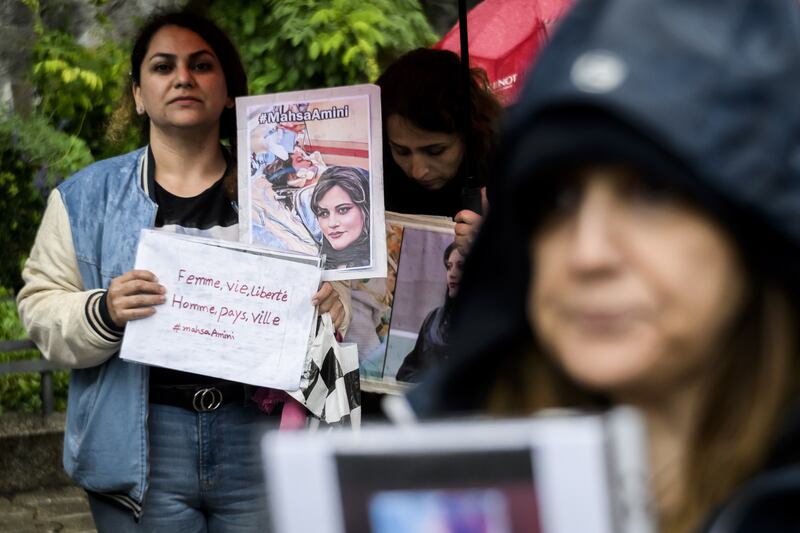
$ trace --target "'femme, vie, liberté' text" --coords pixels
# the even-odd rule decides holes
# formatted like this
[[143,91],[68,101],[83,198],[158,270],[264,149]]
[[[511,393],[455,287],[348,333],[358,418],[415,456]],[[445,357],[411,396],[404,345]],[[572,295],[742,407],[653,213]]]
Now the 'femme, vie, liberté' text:
[[195,286],[200,286],[213,288],[218,290],[276,302],[288,302],[288,294],[284,289],[271,290],[261,285],[250,285],[237,280],[233,282],[219,279],[207,276],[200,276],[188,273],[186,269],[180,269],[178,273],[177,282],[183,284]]

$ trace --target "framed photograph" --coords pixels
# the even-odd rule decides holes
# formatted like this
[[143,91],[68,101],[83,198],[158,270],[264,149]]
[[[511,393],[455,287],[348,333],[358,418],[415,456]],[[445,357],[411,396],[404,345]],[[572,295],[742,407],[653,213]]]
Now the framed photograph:
[[352,86],[236,98],[237,115],[239,223],[241,241],[275,250],[290,251],[325,257],[323,280],[360,279],[386,276],[386,249],[384,232],[372,230],[384,227],[380,93],[376,85]]
[[387,277],[351,281],[353,318],[344,341],[358,344],[360,372],[362,390],[374,392],[399,392],[418,380],[422,373],[448,356],[448,346],[450,302],[457,292],[463,258],[454,246],[454,223],[447,218],[386,213]]

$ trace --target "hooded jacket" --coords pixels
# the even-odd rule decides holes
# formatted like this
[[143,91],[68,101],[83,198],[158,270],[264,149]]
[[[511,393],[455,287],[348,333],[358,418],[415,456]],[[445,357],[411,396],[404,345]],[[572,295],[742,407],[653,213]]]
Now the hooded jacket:
[[[579,2],[565,19],[530,75],[515,108],[510,111],[500,148],[506,166],[497,173],[495,201],[466,263],[454,314],[454,356],[408,395],[411,405],[423,418],[482,409],[493,378],[503,371],[516,347],[532,338],[524,311],[530,272],[527,250],[531,232],[547,199],[549,170],[563,163],[630,161],[659,172],[713,215],[734,235],[748,264],[796,295],[800,279],[800,107],[796,93],[800,87],[800,8],[795,0],[590,0]],[[776,484],[797,495],[800,472]],[[800,450],[800,431],[787,431],[781,439]],[[787,467],[799,457],[786,453],[769,468]],[[718,531],[737,531],[733,525]]]

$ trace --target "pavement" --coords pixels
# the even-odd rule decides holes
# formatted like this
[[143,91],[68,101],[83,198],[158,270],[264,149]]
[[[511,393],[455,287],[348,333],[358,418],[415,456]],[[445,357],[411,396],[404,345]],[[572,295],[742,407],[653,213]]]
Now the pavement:
[[13,495],[0,496],[0,532],[17,533],[96,533],[85,491],[76,487],[58,487],[17,493]]
[[0,533],[41,533],[45,532],[76,533],[96,532],[89,509],[88,501],[84,491],[73,485],[64,472],[61,463],[63,441],[64,413],[57,413],[46,418],[36,415],[4,413],[0,417]]

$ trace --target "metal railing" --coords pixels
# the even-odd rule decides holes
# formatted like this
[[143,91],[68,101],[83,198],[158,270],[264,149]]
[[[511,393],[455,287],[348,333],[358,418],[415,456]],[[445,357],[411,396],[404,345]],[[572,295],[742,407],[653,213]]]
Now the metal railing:
[[[29,359],[0,362],[0,375],[30,372],[36,372],[40,374],[40,394],[42,406],[42,413],[45,417],[54,411],[54,392],[52,371],[64,369],[64,367],[43,358],[40,352],[40,357],[36,359]],[[38,351],[36,345],[29,339],[20,340],[0,341],[0,354],[34,350]],[[0,301],[14,299],[7,297],[2,297]]]
[[[40,396],[42,404],[42,413],[44,417],[54,412],[54,393],[52,371],[64,369],[57,364],[45,359],[41,356],[37,359],[31,359],[0,362],[0,375],[30,372],[38,372],[40,376]],[[11,353],[21,351],[38,350],[32,340],[0,341],[0,353]]]

